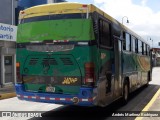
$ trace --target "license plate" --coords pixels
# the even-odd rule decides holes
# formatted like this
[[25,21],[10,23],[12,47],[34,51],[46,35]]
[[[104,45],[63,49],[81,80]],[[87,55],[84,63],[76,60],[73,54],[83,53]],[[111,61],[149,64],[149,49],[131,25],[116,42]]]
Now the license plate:
[[55,92],[55,87],[54,87],[48,86],[50,87],[46,87],[46,92]]

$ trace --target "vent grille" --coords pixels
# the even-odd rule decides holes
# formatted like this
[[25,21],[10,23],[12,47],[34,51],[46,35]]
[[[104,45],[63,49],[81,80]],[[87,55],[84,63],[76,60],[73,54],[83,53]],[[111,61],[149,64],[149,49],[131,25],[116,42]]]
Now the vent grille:
[[36,65],[37,61],[38,63],[38,58],[31,58],[29,62],[29,65]]
[[[43,58],[42,60],[42,64],[45,65],[58,65],[58,60],[54,58]],[[63,57],[65,58],[59,58],[59,60],[61,60],[63,65],[74,65],[74,63],[72,59],[67,57]],[[40,58],[30,58],[29,63],[29,65],[33,66],[37,64],[39,59]]]
[[64,65],[73,65],[73,62],[69,59],[71,58],[60,58]]
[[43,61],[44,64],[54,65],[58,65],[57,61],[53,58],[44,58]]

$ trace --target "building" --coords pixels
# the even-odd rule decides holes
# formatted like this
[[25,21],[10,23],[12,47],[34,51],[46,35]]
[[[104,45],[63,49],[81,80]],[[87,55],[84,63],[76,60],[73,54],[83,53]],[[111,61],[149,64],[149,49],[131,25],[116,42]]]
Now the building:
[[38,5],[50,3],[54,3],[65,2],[65,0],[18,0],[18,7],[20,7],[22,9],[26,9],[26,8]]
[[24,10],[25,9],[33,6],[45,4],[52,3],[66,2],[66,0],[18,0],[17,7],[15,10],[15,16],[16,18],[15,23],[18,24],[18,15],[20,11],[20,10]]
[[15,67],[16,59],[15,49],[16,41],[16,36],[17,28],[15,25],[15,9],[17,2],[16,0],[1,0],[0,9],[0,86],[4,86],[6,85],[15,83],[16,79],[16,71]]
[[66,2],[66,0],[50,0],[51,2],[56,3],[62,2]]

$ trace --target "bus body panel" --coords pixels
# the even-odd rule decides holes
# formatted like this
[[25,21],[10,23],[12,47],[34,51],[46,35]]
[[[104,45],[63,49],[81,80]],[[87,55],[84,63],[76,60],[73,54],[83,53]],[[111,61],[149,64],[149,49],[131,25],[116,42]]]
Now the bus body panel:
[[150,57],[148,56],[138,55],[131,53],[127,52],[123,52],[123,61],[124,59],[123,66],[123,73],[124,77],[129,76],[130,82],[130,92],[131,92],[144,85],[147,84],[148,74],[150,70]]

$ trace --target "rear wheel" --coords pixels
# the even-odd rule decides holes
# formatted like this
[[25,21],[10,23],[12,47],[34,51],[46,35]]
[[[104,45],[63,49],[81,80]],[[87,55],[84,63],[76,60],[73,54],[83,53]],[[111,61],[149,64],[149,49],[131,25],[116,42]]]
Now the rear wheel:
[[148,72],[147,77],[147,83],[145,85],[147,88],[149,84],[150,79],[151,80],[150,76],[150,72]]

